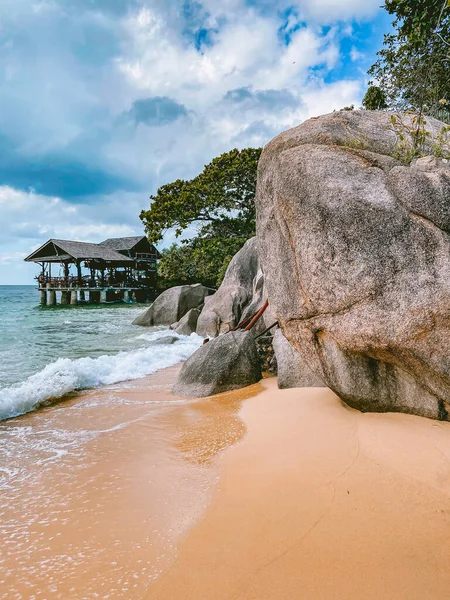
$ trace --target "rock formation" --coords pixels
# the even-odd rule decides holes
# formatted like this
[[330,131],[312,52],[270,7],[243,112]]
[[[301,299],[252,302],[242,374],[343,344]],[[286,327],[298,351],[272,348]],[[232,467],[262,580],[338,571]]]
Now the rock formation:
[[177,333],[181,335],[190,335],[196,331],[197,324],[200,313],[201,314],[199,309],[193,308],[186,313],[180,320],[180,321],[176,323],[176,327],[171,327]]
[[277,365],[278,385],[279,389],[307,387],[326,387],[321,379],[313,372],[297,350],[290,343],[284,336],[281,330],[277,329],[273,338],[273,343]]
[[[248,240],[243,247],[232,259],[227,269],[223,282],[215,294],[205,299],[205,306],[197,322],[197,333],[202,336],[216,337],[221,333],[228,332],[242,320],[257,311],[264,303],[266,299],[264,288],[264,279],[259,265],[256,236]],[[268,312],[258,324],[257,331],[264,327],[270,317]]]
[[[259,164],[257,198],[257,230],[260,259],[270,304],[287,337],[313,371],[348,404],[364,411],[399,411],[448,420],[450,386],[450,164],[430,158],[406,166],[397,159],[402,157],[389,112],[342,111],[310,120],[276,137],[264,150]],[[427,144],[431,151],[444,124],[427,118]]]
[[200,284],[193,285],[177,286],[164,291],[147,310],[133,321],[133,324],[142,326],[169,325],[180,320],[190,309],[197,308],[202,305],[209,294],[209,289]]
[[260,362],[252,332],[237,331],[219,337],[202,346],[184,363],[173,391],[176,394],[187,397],[204,397],[227,391],[241,388],[258,382],[261,378]]

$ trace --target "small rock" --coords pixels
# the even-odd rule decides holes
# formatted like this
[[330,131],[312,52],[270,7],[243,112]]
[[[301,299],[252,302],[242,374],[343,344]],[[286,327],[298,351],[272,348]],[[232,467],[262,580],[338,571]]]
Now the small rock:
[[176,325],[175,331],[180,335],[190,335],[196,331],[197,323],[200,314],[200,310],[194,308],[189,311],[180,320]]
[[174,336],[165,336],[154,341],[153,344],[156,345],[168,345],[173,344],[179,340],[179,338]]

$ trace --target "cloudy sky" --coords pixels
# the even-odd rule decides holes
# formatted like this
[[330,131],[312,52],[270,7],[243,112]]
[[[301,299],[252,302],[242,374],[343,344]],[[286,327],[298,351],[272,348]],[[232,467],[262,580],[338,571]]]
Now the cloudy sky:
[[164,183],[196,175],[213,157],[232,148],[263,145],[276,134],[312,116],[361,102],[367,82],[366,72],[389,27],[389,18],[379,7],[381,0],[28,0],[0,0],[0,284],[32,283],[37,267],[23,263],[23,257],[51,237],[98,242],[108,237],[141,234],[142,229],[138,216],[141,209],[149,206],[148,196]]

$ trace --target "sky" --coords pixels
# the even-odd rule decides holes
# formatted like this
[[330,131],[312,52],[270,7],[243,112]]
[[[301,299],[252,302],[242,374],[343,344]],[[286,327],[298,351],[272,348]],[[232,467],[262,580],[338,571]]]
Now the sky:
[[[279,133],[307,119],[352,104],[359,105],[367,87],[367,71],[389,28],[389,18],[377,0],[27,0],[0,0],[0,284],[32,284],[38,266],[24,263],[22,259],[50,238],[98,242],[107,238],[144,234],[138,213],[149,206],[149,196],[165,183],[195,176],[214,157],[233,148],[262,146]],[[175,239],[169,231],[160,247],[168,246]]]

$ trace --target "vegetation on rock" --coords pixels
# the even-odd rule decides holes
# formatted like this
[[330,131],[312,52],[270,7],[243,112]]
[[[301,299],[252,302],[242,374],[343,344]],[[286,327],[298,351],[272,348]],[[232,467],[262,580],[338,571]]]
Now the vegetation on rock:
[[386,101],[386,96],[382,89],[374,85],[370,85],[362,101],[363,107],[368,110],[382,110],[388,108],[388,105]]
[[416,110],[448,122],[450,118],[450,79],[450,0],[385,0],[385,9],[394,16],[393,32],[385,35],[383,48],[378,52],[378,59],[368,72],[378,83],[378,88],[383,94],[389,108],[400,110]]

